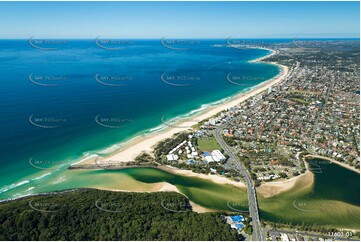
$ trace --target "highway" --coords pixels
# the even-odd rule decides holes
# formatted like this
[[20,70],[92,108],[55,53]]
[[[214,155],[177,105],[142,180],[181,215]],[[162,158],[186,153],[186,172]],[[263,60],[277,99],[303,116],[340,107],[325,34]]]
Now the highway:
[[[214,133],[215,138],[221,147],[228,155],[230,157],[228,162],[236,167],[246,182],[247,183],[249,212],[252,219],[253,231],[253,241],[265,241],[266,234],[262,230],[260,219],[259,216],[258,204],[256,190],[252,179],[248,171],[233,152],[232,153],[231,149],[223,139],[223,129],[229,124],[239,119],[239,116],[238,116],[217,128]],[[258,100],[255,104],[244,113],[244,115],[250,113],[255,108],[261,104],[263,100]],[[290,71],[284,79],[284,80],[288,80],[288,77],[292,74],[293,76],[294,69],[290,67]]]
[[217,128],[214,134],[215,138],[222,148],[228,155],[230,157],[228,162],[232,162],[232,163],[238,170],[247,183],[248,195],[248,202],[250,215],[252,219],[253,231],[253,240],[258,241],[264,241],[264,234],[263,236],[259,215],[257,197],[255,188],[254,183],[248,171],[239,160],[232,152],[230,148],[223,139],[223,128],[226,126],[222,126]]

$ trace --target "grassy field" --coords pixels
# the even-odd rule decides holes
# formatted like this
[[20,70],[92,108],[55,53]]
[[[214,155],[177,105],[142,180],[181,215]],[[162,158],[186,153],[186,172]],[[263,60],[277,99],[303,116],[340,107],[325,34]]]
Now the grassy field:
[[212,137],[208,139],[198,139],[198,146],[199,150],[204,151],[221,150],[221,149],[216,140]]
[[303,104],[309,105],[311,103],[309,102],[299,98],[290,98],[290,100]]

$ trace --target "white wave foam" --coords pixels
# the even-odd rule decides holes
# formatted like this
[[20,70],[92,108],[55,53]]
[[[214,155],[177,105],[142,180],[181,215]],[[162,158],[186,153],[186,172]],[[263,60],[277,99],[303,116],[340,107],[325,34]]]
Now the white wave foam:
[[97,153],[101,155],[108,154],[112,153],[117,150],[122,146],[118,144],[114,144],[116,145],[113,145],[101,151],[97,152]]
[[47,176],[53,174],[50,172],[48,173],[47,173],[38,177],[31,179],[34,180],[39,180]]
[[58,179],[52,183],[53,185],[62,183],[66,180],[65,175],[60,177]]
[[[78,161],[77,161],[74,163],[72,164],[77,164],[83,162],[87,160],[92,159],[99,157],[99,155],[95,154],[91,154],[92,155],[87,155],[82,159]],[[91,153],[89,152],[85,152],[88,154],[89,154]]]
[[30,191],[34,189],[36,187],[31,187],[27,189],[26,190],[26,191]]
[[215,45],[211,45],[211,47],[224,47],[226,45],[218,44],[213,44]]
[[0,194],[16,188],[26,184],[30,183],[30,180],[25,180],[18,183],[15,183],[4,187],[0,189]]
[[161,125],[160,125],[150,129],[144,133],[148,133],[146,134],[157,132],[163,130],[167,127],[167,126],[163,124]]

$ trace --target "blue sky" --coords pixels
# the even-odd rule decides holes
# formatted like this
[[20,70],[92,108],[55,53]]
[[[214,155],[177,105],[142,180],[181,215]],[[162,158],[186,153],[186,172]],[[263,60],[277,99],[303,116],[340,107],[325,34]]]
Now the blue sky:
[[94,38],[98,36],[105,38],[111,37],[124,38],[160,38],[164,36],[171,38],[225,38],[229,36],[241,38],[264,38],[315,37],[359,37],[360,2],[0,2],[0,38],[28,38],[32,36],[36,38]]

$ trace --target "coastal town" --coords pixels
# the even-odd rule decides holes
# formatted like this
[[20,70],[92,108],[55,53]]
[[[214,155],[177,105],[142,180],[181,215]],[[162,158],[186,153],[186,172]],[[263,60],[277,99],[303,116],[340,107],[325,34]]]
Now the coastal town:
[[[249,195],[250,214],[236,214],[226,219],[232,228],[237,231],[244,240],[280,240],[284,241],[321,240],[335,238],[322,232],[312,230],[308,233],[294,230],[292,226],[281,226],[278,231],[271,225],[259,218],[256,189],[264,184],[275,181],[283,182],[300,177],[308,171],[314,173],[322,173],[323,168],[313,163],[312,159],[319,158],[330,163],[334,163],[359,172],[359,111],[359,63],[358,42],[348,41],[346,45],[343,41],[331,42],[292,42],[258,46],[270,50],[271,54],[256,61],[276,63],[282,67],[280,77],[270,84],[247,96],[240,102],[219,111],[208,118],[190,122],[186,120],[178,127],[176,122],[169,127],[171,134],[153,144],[152,148],[141,152],[137,147],[147,147],[141,142],[135,145],[132,150],[138,154],[132,161],[119,161],[119,157],[127,157],[124,153],[120,153],[109,159],[104,158],[91,162],[73,165],[71,169],[86,168],[112,168],[142,166],[169,169],[189,170],[196,174],[220,176],[236,182],[247,184]],[[246,227],[244,223],[233,216],[240,216],[248,222]],[[247,77],[239,76],[233,80],[247,81]],[[193,125],[183,127],[184,122]],[[346,238],[341,236],[342,239],[350,239],[352,235]],[[236,84],[231,80],[230,85]]]
[[360,117],[361,89],[360,1],[306,0],[241,0],[223,1],[217,0],[83,1],[17,1],[0,1],[1,16],[0,47],[0,117],[1,136],[0,141],[0,241],[285,241],[361,241]]
[[[229,160],[229,156],[220,146],[214,138],[215,130],[221,129],[223,137],[227,144],[249,172],[256,186],[266,182],[296,177],[308,170],[306,160],[313,158],[319,158],[342,165],[359,172],[360,163],[359,152],[359,104],[359,53],[351,50],[357,49],[357,42],[350,46],[348,51],[341,51],[342,42],[318,43],[306,42],[304,47],[294,43],[271,46],[277,54],[270,56],[266,61],[275,62],[289,67],[289,72],[283,80],[264,91],[235,106],[230,108],[207,120],[203,121],[191,131],[186,133],[187,138],[178,142],[164,150],[164,144],[155,148],[156,157],[161,158],[162,163],[184,169],[190,169],[195,172],[219,174],[237,180],[244,180],[239,171]],[[318,234],[296,233],[291,231],[281,232],[268,232],[270,240],[294,241],[311,240],[335,239],[335,237]],[[323,172],[320,167],[309,165],[308,169],[313,172]],[[242,231],[243,226],[232,224],[233,228]]]
[[[189,133],[187,139],[175,144],[163,153],[165,163],[174,165],[185,164],[189,165],[214,163],[221,164],[225,162],[227,154],[223,154],[213,136],[213,131],[218,127],[226,125],[223,129],[223,135],[225,140],[248,168],[255,180],[260,182],[297,176],[305,171],[304,157],[321,157],[337,161],[359,170],[359,107],[358,81],[359,77],[357,56],[329,58],[330,53],[311,49],[306,49],[311,53],[301,52],[297,44],[290,46],[277,46],[277,55],[268,58],[273,62],[279,62],[290,67],[289,73],[281,82],[256,95],[218,115],[202,122],[197,131]],[[224,174],[221,168],[209,170],[214,173]],[[311,55],[307,59],[304,55]],[[323,64],[317,64],[316,57],[318,62]],[[310,58],[315,55],[315,59]]]

